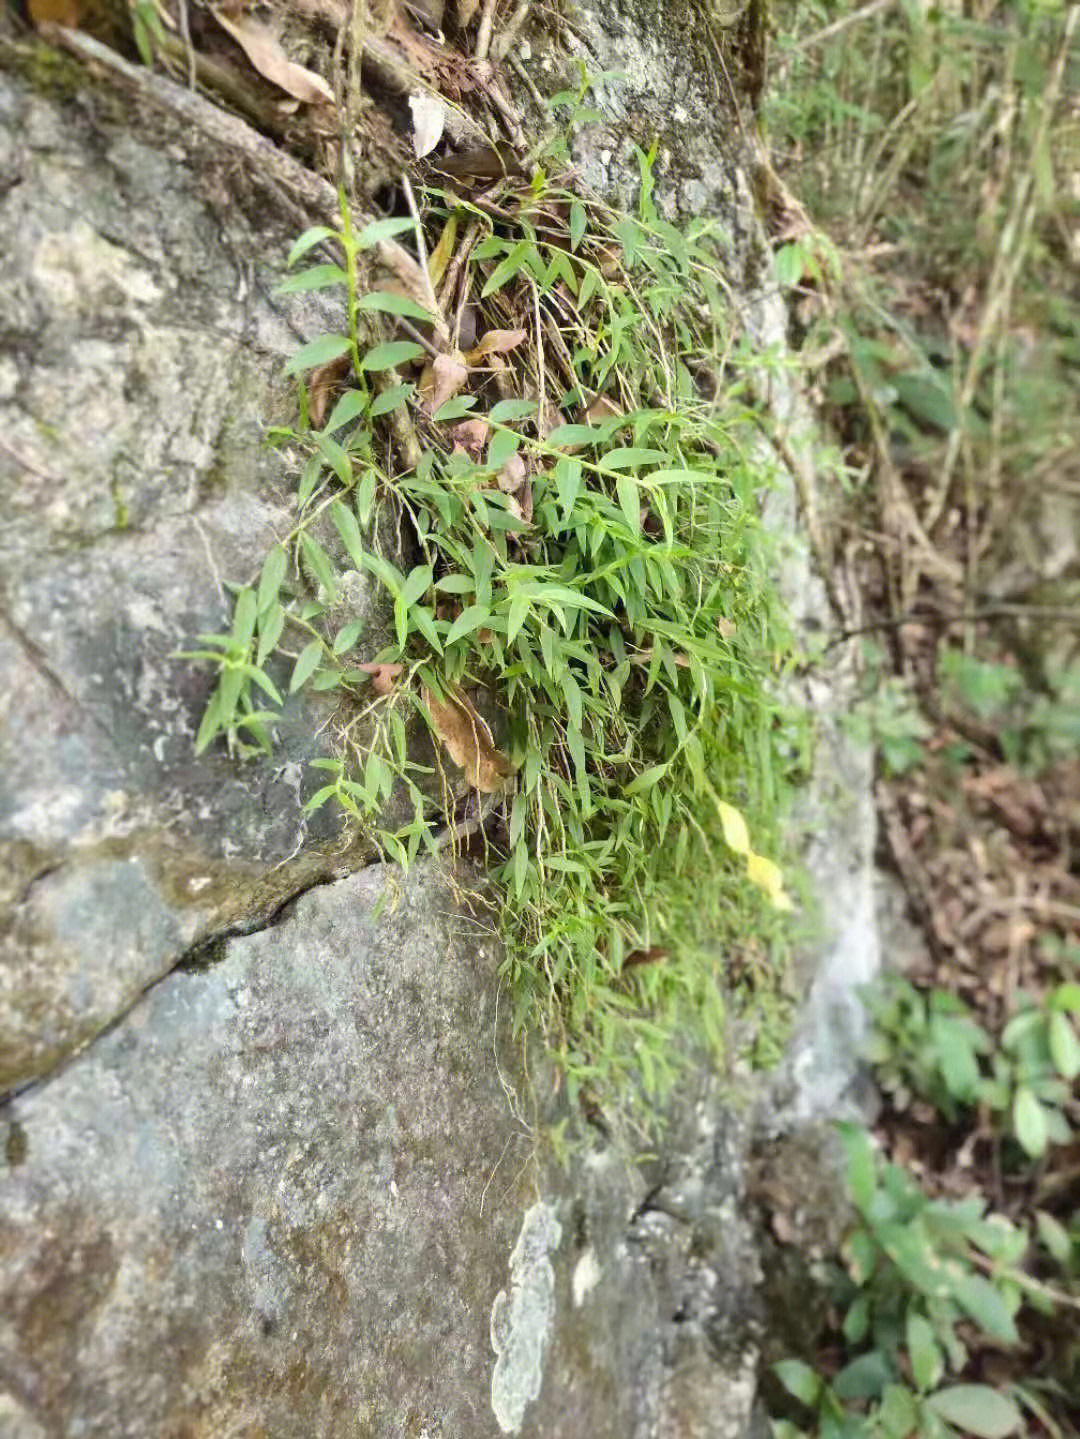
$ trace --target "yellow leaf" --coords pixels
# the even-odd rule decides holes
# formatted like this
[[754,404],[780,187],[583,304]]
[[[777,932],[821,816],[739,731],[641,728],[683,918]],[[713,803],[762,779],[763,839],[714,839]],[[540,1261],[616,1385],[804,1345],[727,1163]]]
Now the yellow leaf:
[[793,904],[783,888],[782,873],[777,865],[765,857],[751,851],[747,856],[747,876],[751,881],[765,892],[776,907],[783,910],[790,910]]
[[716,801],[726,843],[736,853],[746,855],[750,853],[749,833],[744,819],[740,812],[725,802],[718,799]]

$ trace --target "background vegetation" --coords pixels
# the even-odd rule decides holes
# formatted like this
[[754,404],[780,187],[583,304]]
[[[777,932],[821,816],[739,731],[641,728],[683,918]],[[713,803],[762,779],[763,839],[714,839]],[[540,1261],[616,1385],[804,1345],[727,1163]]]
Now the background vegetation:
[[874,1024],[867,1051],[885,1095],[875,1134],[845,1132],[855,1224],[836,1266],[831,1317],[815,1352],[778,1368],[793,1408],[775,1425],[778,1435],[1075,1435],[1080,1424],[1080,1185],[1077,1177],[1080,978],[1078,617],[1080,613],[1080,126],[1077,9],[1058,4],[791,3],[777,5],[769,90],[763,114],[775,184],[767,191],[780,275],[795,302],[794,339],[841,442],[835,551],[860,605],[848,625],[864,637],[868,701],[857,721],[878,743],[883,842],[923,941],[910,974],[868,997]]

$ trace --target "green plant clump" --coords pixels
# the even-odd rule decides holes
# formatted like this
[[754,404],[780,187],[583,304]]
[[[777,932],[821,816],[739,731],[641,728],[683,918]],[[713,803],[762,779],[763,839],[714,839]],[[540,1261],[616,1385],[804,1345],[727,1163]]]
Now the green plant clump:
[[[809,1432],[826,1439],[911,1439],[951,1439],[967,1435],[999,1439],[1022,1432],[1024,1408],[1041,1420],[1046,1414],[1035,1391],[1017,1384],[1009,1393],[989,1384],[949,1378],[963,1375],[975,1343],[1009,1349],[1021,1343],[1015,1320],[1023,1302],[1052,1313],[1055,1294],[1029,1275],[1022,1264],[1031,1242],[1027,1229],[988,1211],[986,1201],[977,1196],[958,1201],[931,1199],[901,1167],[881,1162],[867,1133],[855,1125],[840,1126],[848,1157],[848,1185],[858,1218],[845,1244],[834,1296],[842,1318],[842,1335],[851,1357],[829,1378],[801,1360],[785,1360],[776,1366],[777,1377],[791,1396],[814,1416],[811,1426],[788,1418],[773,1421],[775,1439],[791,1439]],[[1066,1264],[1074,1241],[1057,1225],[1058,1258]]]
[[1077,1105],[1072,1086],[1080,1073],[1080,1044],[1073,1016],[1080,1014],[1080,984],[1071,981],[1056,985],[1039,1003],[1021,993],[997,1043],[973,1018],[961,1000],[939,989],[923,995],[906,981],[894,977],[866,996],[875,1025],[864,1050],[882,1087],[902,1110],[913,1094],[925,1100],[950,1121],[982,1104],[1031,1159],[1041,1157],[1051,1144],[1069,1144],[1074,1137]]
[[[204,637],[196,655],[220,670],[197,740],[200,750],[222,734],[242,754],[267,747],[283,696],[266,668],[281,654],[292,664],[290,686],[335,692],[343,744],[308,808],[336,801],[402,865],[455,837],[454,802],[479,826],[504,902],[501,924],[515,1024],[540,1023],[574,1093],[632,1079],[653,1097],[674,1077],[676,1040],[692,1016],[695,1034],[720,1044],[725,953],[767,950],[787,902],[778,867],[760,851],[774,846],[787,784],[801,762],[800,725],[776,697],[789,643],[768,576],[768,543],[756,516],[759,491],[768,478],[744,355],[734,343],[721,263],[723,237],[705,220],[682,230],[663,222],[652,203],[651,156],[643,154],[639,214],[618,215],[537,177],[487,208],[429,192],[426,221],[386,220],[355,232],[343,198],[341,227],[311,229],[292,247],[291,265],[320,248],[334,256],[296,273],[282,289],[341,288],[348,332],[314,339],[287,366],[303,385],[301,424],[277,437],[304,452],[295,528],[269,552],[259,580],[238,590],[231,633]],[[374,576],[393,603],[393,636],[377,647],[363,619],[331,625],[350,570]],[[372,292],[363,281],[369,251],[408,231],[418,245],[418,281]],[[456,268],[466,275],[477,338],[467,349],[434,292]],[[422,763],[412,737],[419,719],[455,765]],[[334,375],[338,398],[315,423],[315,394]],[[402,535],[415,563],[400,569],[384,540]]]

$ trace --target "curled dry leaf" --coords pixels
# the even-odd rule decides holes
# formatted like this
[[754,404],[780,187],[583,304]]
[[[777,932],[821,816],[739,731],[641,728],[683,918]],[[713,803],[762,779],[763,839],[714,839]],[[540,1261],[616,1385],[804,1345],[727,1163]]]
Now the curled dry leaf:
[[409,95],[408,102],[412,116],[414,152],[417,158],[422,158],[434,150],[442,136],[446,121],[446,108],[441,100],[429,92],[421,91]]
[[490,426],[488,421],[482,417],[471,417],[460,422],[450,433],[454,449],[467,453],[471,459],[478,462],[482,457],[490,435]]
[[348,373],[351,361],[349,356],[345,355],[337,358],[311,371],[307,380],[309,399],[309,417],[312,425],[316,430],[321,428],[329,412],[331,398]]
[[468,377],[468,369],[460,352],[453,351],[438,356],[424,367],[419,386],[419,392],[425,412],[430,416],[434,414],[461,389]]
[[[646,647],[627,656],[627,661],[631,664],[645,664],[651,662],[654,652],[653,647]],[[688,657],[680,652],[671,652],[675,665],[682,668],[688,668],[690,663]]]
[[468,699],[459,692],[440,701],[428,688],[423,687],[422,696],[440,740],[453,762],[463,770],[470,786],[483,793],[496,793],[505,789],[514,771],[509,761],[496,747],[490,729]]
[[523,328],[515,329],[493,329],[486,331],[476,344],[464,357],[468,364],[476,365],[490,355],[507,353],[515,348],[525,340],[526,332]]
[[622,966],[623,970],[642,965],[661,962],[669,957],[670,951],[664,946],[651,946],[647,948],[634,950],[625,956]]
[[583,419],[585,423],[595,425],[617,416],[621,416],[625,412],[606,396],[600,395],[592,400],[585,410]]
[[524,460],[520,453],[511,454],[500,469],[497,479],[498,489],[507,494],[516,494],[525,483],[527,476],[527,468]]
[[394,663],[376,663],[370,662],[357,665],[357,669],[371,676],[372,688],[378,695],[387,695],[393,690],[399,677],[403,670],[403,665]]
[[333,101],[333,91],[320,75],[288,59],[281,45],[277,32],[273,26],[248,15],[231,18],[214,7],[211,12],[217,22],[243,49],[254,67],[263,77],[297,100],[314,104]]

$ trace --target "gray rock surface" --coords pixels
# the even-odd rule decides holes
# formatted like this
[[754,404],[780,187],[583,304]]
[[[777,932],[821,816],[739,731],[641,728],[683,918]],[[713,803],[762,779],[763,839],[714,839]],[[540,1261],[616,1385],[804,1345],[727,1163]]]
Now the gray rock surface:
[[[545,1161],[542,1132],[523,1118],[524,1079],[497,1002],[497,944],[459,901],[474,877],[420,865],[408,876],[379,865],[303,896],[274,927],[229,941],[217,963],[162,979],[129,1016],[51,1079],[11,1101],[1,1119],[5,1158],[0,1185],[0,1375],[8,1435],[159,1436],[490,1436],[513,1432],[534,1438],[740,1435],[753,1390],[753,1354],[740,1355],[736,1393],[727,1368],[705,1359],[742,1340],[755,1259],[727,1179],[736,1172],[706,1129],[690,1147],[711,1152],[707,1173],[691,1155],[653,1187],[610,1146],[582,1145],[564,1172]],[[705,1383],[716,1405],[703,1429],[698,1389]]]
[[0,70],[0,250],[4,258],[4,302],[0,317],[0,856],[0,1094],[42,1073],[96,1034],[195,944],[263,921],[289,896],[347,866],[334,856],[335,827],[324,813],[310,827],[299,818],[303,766],[327,712],[316,700],[290,704],[274,759],[237,766],[221,751],[194,762],[192,744],[212,677],[175,653],[227,625],[226,583],[251,581],[270,542],[288,532],[289,462],[263,444],[266,424],[288,418],[293,398],[281,364],[303,339],[341,322],[319,299],[273,297],[297,220],[206,164],[194,162],[182,135],[157,132],[135,110],[117,112],[91,89],[62,101],[42,96],[13,72]]

